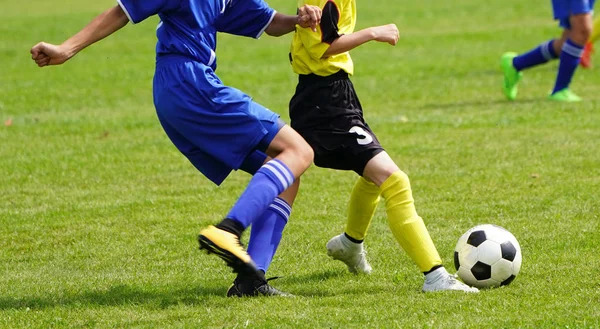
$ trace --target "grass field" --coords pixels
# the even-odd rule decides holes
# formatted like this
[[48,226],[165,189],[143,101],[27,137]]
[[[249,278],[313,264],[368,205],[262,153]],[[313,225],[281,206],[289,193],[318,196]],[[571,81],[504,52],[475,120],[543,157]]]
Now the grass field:
[[[171,144],[156,119],[151,96],[156,18],[128,28],[86,50],[62,67],[38,69],[30,59],[29,48],[38,41],[61,42],[114,2],[110,1],[36,0],[23,2],[3,1],[0,16],[0,237],[0,328],[537,328],[600,328],[600,246],[598,239],[600,216],[600,56],[595,58],[597,69],[577,71],[572,88],[586,100],[579,104],[556,104],[545,99],[553,85],[557,62],[525,72],[518,102],[506,102],[500,92],[499,55],[506,50],[525,51],[558,33],[548,1],[393,1],[359,1],[359,28],[394,22],[399,26],[402,39],[397,47],[371,43],[352,52],[356,67],[354,81],[370,124],[388,151],[411,178],[417,206],[448,268],[452,270],[452,252],[459,235],[476,224],[492,223],[506,227],[520,240],[524,259],[521,274],[510,286],[473,295],[454,293],[421,294],[422,276],[391,236],[382,206],[378,210],[366,243],[374,273],[368,277],[352,276],[341,263],[327,259],[324,244],[344,227],[346,202],[355,177],[351,172],[334,172],[312,167],[303,178],[300,194],[269,275],[284,275],[272,285],[295,294],[297,298],[227,299],[224,295],[233,277],[219,259],[198,252],[195,238],[199,229],[222,218],[249,180],[243,173],[234,173],[219,189],[201,176]],[[287,119],[287,105],[296,81],[286,58],[291,36],[254,40],[222,35],[219,40],[219,74],[226,83],[242,89]],[[294,2],[273,0],[269,3],[280,12],[295,12]]]

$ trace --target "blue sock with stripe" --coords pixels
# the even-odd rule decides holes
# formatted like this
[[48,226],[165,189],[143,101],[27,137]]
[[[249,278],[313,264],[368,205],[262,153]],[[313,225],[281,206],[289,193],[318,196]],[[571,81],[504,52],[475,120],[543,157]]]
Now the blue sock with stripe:
[[261,217],[254,222],[251,227],[251,232],[249,241],[247,251],[250,256],[255,263],[258,269],[266,273],[271,263],[275,253],[281,240],[283,230],[288,221],[291,211],[291,207],[287,202],[280,198],[276,198]]
[[554,40],[550,40],[543,43],[526,53],[522,54],[518,56],[513,59],[513,66],[517,71],[521,71],[528,68],[545,63],[551,60],[558,58],[557,54],[556,54],[552,45]]
[[559,91],[569,87],[571,81],[577,67],[580,61],[584,49],[584,45],[578,45],[569,39],[562,45],[560,57],[560,62],[557,76],[554,88],[552,92],[553,94]]
[[264,164],[256,173],[250,181],[246,189],[226,217],[240,223],[244,229],[251,225],[260,216],[264,213],[278,195],[287,189],[293,182],[295,178],[290,170],[284,163],[277,159],[274,159]]

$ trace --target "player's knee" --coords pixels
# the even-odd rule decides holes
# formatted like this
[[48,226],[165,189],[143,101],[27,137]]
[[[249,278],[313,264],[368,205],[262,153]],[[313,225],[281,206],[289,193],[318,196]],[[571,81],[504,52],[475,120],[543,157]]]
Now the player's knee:
[[393,175],[398,178],[397,179],[398,183],[404,185],[410,185],[410,181],[409,177],[406,173],[401,170],[399,170],[393,173]]
[[577,30],[574,30],[571,36],[571,40],[575,43],[582,46],[586,44],[586,43],[589,39],[591,35],[591,28],[589,29],[585,28],[581,28]]
[[592,22],[587,20],[573,26],[570,35],[570,39],[574,42],[580,45],[584,45],[589,39],[591,35],[593,27]]
[[400,170],[396,164],[386,152],[381,152],[368,161],[363,171],[363,177],[365,177],[372,182],[379,186],[380,186],[392,175]]

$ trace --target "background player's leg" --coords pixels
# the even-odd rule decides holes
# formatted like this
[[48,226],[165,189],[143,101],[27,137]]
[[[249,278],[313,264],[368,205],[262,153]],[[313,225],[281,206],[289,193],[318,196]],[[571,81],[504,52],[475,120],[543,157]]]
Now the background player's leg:
[[569,31],[568,38],[561,47],[560,62],[554,88],[549,98],[560,101],[579,101],[582,99],[569,90],[570,83],[581,58],[585,44],[589,38],[592,28],[592,22],[591,15],[587,13],[585,14],[571,15],[569,19],[571,27]]
[[595,43],[600,37],[600,16],[593,21],[593,26],[591,35],[588,41],[592,43]]
[[600,37],[600,18],[596,18],[593,22],[593,26],[592,31],[590,37],[586,43],[582,56],[580,60],[580,65],[585,68],[592,68],[592,57],[591,57],[594,52],[594,44]]
[[585,46],[580,63],[581,66],[585,68],[590,68],[592,65],[591,61],[592,61],[591,55],[594,53],[594,44],[600,37],[600,18],[596,18],[593,23],[593,27],[591,35]]
[[504,76],[504,81],[503,88],[505,96],[510,100],[516,99],[518,91],[518,84],[522,76],[522,71],[529,68],[542,64],[559,57],[554,45],[556,44],[557,40],[550,40],[541,44],[535,48],[525,53],[519,55],[512,52],[503,53],[501,60],[501,66]]
[[554,49],[553,44],[555,40],[551,38],[551,40],[543,42],[543,43],[529,51],[524,53],[517,56],[513,59],[513,66],[517,71],[521,71],[538,65],[543,64],[551,60],[558,58],[558,56]]

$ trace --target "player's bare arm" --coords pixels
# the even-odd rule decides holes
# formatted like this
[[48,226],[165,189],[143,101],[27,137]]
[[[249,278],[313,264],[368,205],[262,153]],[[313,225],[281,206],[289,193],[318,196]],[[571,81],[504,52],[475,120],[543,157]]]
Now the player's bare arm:
[[51,65],[58,65],[64,63],[83,49],[92,44],[110,35],[125,26],[129,21],[126,15],[120,6],[116,6],[107,10],[95,18],[79,32],[61,44],[57,45],[41,42],[32,47],[30,51],[33,59],[39,67]]
[[324,58],[349,51],[361,45],[370,41],[386,42],[393,46],[397,44],[399,37],[399,32],[397,27],[394,23],[380,26],[371,27],[349,34],[342,35],[333,41],[330,46],[325,52],[322,57]]
[[265,31],[269,36],[282,36],[295,30],[295,26],[297,25],[303,28],[311,28],[315,33],[320,22],[322,14],[321,9],[317,6],[305,5],[298,9],[298,15],[287,15],[276,13],[274,18]]
[[370,41],[386,42],[393,46],[397,44],[400,37],[396,24],[386,24],[388,25],[375,26],[364,29],[354,33],[342,35],[330,44],[332,45],[327,49],[323,55],[323,58],[347,52],[361,45]]

